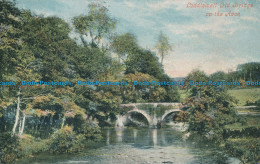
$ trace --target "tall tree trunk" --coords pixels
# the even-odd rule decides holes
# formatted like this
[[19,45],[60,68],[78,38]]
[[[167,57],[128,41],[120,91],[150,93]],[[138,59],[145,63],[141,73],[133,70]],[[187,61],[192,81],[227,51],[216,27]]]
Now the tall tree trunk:
[[19,116],[19,129],[18,127],[19,135],[21,131],[22,121]]
[[89,34],[90,32],[91,42],[91,46],[93,46],[95,42],[94,39],[94,37],[91,30],[90,30]]
[[62,119],[61,130],[64,126],[65,122],[66,117],[65,119],[65,113],[64,116]]
[[23,117],[22,126],[20,132],[19,136],[20,134],[20,137],[23,136],[24,129],[25,125],[26,117],[25,110],[23,113]]
[[87,44],[87,43],[82,35],[80,35],[81,40],[84,46],[88,45]]
[[164,53],[162,53],[161,56],[161,65],[163,65]]
[[14,135],[15,134],[19,119],[20,107],[20,91],[18,92],[17,105],[16,116],[14,125],[12,131],[12,135]]

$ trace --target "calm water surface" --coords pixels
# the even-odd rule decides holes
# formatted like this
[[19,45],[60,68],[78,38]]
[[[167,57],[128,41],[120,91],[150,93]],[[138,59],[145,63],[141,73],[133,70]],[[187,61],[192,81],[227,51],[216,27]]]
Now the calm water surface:
[[103,132],[105,136],[104,142],[96,145],[95,147],[78,154],[70,155],[55,155],[43,154],[30,158],[23,159],[15,162],[21,164],[26,164],[30,163],[35,164],[47,164],[51,163],[58,164],[82,164],[86,163],[93,164],[140,164],[150,164],[154,163],[167,164],[210,164],[225,163],[238,164],[239,162],[237,159],[226,156],[223,152],[206,145],[189,142],[185,141],[182,133],[171,129],[126,129],[115,128],[113,129],[104,129]]

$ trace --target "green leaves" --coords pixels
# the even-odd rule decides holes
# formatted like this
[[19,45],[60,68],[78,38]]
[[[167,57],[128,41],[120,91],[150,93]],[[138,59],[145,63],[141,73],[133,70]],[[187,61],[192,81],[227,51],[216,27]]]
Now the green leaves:
[[[91,39],[91,44],[92,46],[97,45],[101,42],[101,39],[109,37],[111,33],[115,28],[116,22],[117,21],[109,16],[107,8],[98,3],[92,3],[90,4],[89,5],[89,11],[87,15],[83,15],[73,18],[73,23],[77,31],[83,36],[89,36]],[[86,42],[83,37],[81,37],[82,42],[86,44]]]
[[112,42],[110,46],[111,50],[118,54],[120,60],[121,59],[125,59],[123,58],[127,55],[130,55],[135,52],[138,48],[137,41],[136,37],[133,34],[129,33],[124,33],[126,34],[118,35],[113,37]]
[[161,57],[161,65],[163,62],[163,58],[164,60],[165,54],[166,56],[171,49],[172,51],[172,46],[169,42],[169,38],[162,32],[161,31],[157,39],[157,44],[155,46],[158,51],[158,52]]
[[[207,85],[203,85],[199,86],[190,86],[190,95],[186,102],[190,108],[189,110],[190,116],[189,122],[190,124],[190,130],[197,131],[205,133],[215,129],[223,128],[225,124],[226,125],[234,122],[235,120],[230,118],[235,118],[233,106],[234,102],[234,98],[229,95],[226,90],[218,90],[216,87]],[[198,82],[202,81],[207,82],[209,78],[203,71],[195,70],[186,77],[186,82],[193,81]]]

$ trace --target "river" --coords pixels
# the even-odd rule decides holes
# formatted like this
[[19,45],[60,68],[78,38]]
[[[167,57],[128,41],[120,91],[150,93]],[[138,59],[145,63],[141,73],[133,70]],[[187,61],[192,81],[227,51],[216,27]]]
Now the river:
[[184,139],[183,133],[172,129],[157,129],[139,128],[135,129],[131,128],[113,128],[109,129],[103,129],[102,131],[105,137],[103,142],[96,145],[83,152],[71,155],[58,155],[42,154],[32,157],[23,159],[15,162],[21,164],[26,164],[30,163],[35,164],[46,164],[50,163],[59,164],[82,164],[86,163],[93,164],[139,164],[150,164],[154,163],[167,164],[206,164],[223,163],[238,164],[239,160],[227,156],[224,152],[204,144],[196,144],[196,142],[189,142]]

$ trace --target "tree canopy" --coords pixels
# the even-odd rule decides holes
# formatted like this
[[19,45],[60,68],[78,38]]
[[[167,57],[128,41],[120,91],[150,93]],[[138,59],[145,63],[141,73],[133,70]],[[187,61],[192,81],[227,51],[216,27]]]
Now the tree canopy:
[[155,46],[158,51],[158,52],[161,57],[161,65],[163,62],[164,58],[168,53],[171,49],[172,51],[172,46],[169,41],[169,38],[161,31],[157,39],[157,43],[156,46]]

